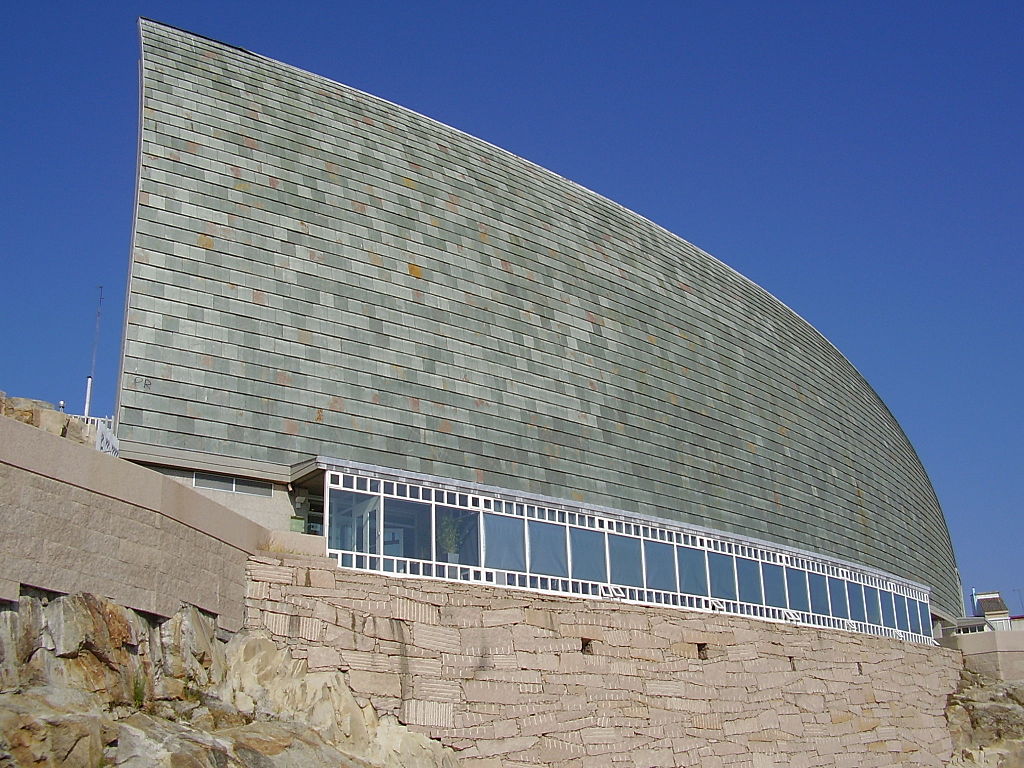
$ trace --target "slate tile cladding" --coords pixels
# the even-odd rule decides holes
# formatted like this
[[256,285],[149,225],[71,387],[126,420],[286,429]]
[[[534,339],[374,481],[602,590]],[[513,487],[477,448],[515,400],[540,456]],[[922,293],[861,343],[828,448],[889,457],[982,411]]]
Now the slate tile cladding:
[[149,21],[142,21],[143,79],[138,194],[118,415],[121,443],[155,445],[286,465],[319,454],[565,498],[741,533],[868,565],[933,586],[933,604],[954,615],[962,612],[953,553],[943,515],[923,467],[889,410],[849,362],[813,328],[765,291],[694,246],[616,204],[503,150],[375,97],[251,53]]

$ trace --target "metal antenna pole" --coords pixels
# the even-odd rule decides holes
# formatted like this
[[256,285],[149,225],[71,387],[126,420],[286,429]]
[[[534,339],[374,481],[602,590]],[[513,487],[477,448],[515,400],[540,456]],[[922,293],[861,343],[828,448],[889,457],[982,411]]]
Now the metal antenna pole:
[[92,389],[95,372],[97,353],[99,339],[101,315],[103,298],[103,286],[99,286],[99,298],[97,307],[90,373],[87,378],[84,411],[84,416],[88,417],[90,413],[92,394]]

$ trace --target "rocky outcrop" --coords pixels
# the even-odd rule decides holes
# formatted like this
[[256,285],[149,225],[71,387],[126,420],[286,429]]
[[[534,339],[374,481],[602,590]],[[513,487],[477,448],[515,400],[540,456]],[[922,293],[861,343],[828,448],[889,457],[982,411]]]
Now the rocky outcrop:
[[947,717],[954,744],[954,759],[950,766],[969,768],[1024,768],[1024,681],[999,681],[965,670],[956,693],[951,696],[947,711]]
[[422,735],[413,733],[391,717],[379,718],[371,706],[359,706],[339,672],[308,672],[305,660],[296,660],[265,637],[241,633],[225,642],[218,638],[214,619],[189,606],[167,621],[158,621],[91,595],[49,596],[39,593],[23,595],[17,604],[0,608],[0,766],[40,766],[213,767],[294,768],[323,765],[350,768],[457,768],[454,753]]
[[78,443],[92,445],[96,440],[96,426],[56,409],[53,404],[40,400],[8,397],[5,392],[0,392],[0,416],[5,416],[58,436],[64,437]]

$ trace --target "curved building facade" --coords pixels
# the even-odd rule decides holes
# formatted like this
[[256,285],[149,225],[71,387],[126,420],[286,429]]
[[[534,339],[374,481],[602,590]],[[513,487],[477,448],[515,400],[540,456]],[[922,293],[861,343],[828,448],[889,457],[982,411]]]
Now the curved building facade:
[[284,484],[315,456],[548,497],[743,536],[886,572],[930,587],[933,613],[960,616],[962,603],[952,547],[939,503],[914,449],[882,401],[848,361],[812,327],[771,295],[706,253],[623,207],[503,150],[393,104],[263,57],[149,21],[142,21],[142,117],[137,206],[117,420],[123,456],[143,462]]

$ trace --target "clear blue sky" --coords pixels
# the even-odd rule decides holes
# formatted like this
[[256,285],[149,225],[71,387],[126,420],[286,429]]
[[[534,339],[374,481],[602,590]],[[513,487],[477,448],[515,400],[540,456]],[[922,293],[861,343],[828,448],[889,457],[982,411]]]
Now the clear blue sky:
[[951,527],[965,587],[1003,589],[1013,611],[1024,613],[1024,546],[1022,381],[1024,197],[1024,5],[1019,2],[535,2],[235,2],[11,2],[4,7],[0,71],[3,94],[0,133],[0,316],[3,338],[0,391],[67,403],[80,413],[91,353],[98,285],[105,289],[94,414],[113,409],[130,235],[137,134],[137,16],[143,15],[279,59],[410,107],[521,155],[632,208],[705,249],[766,288],[811,322],[859,368],[900,420],[931,475]]

